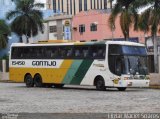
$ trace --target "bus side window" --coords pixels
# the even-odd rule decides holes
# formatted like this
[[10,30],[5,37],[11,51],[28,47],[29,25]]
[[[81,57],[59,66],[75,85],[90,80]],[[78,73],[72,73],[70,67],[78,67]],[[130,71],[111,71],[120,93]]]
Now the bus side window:
[[103,53],[102,49],[98,49],[98,57],[101,57]]
[[67,46],[69,47],[66,47],[66,58],[72,58],[73,52],[73,48],[71,46]]
[[66,54],[66,51],[64,47],[61,47],[60,50],[60,56],[61,58],[65,58]]
[[84,58],[86,58],[88,54],[88,50],[83,50],[83,54]]
[[52,51],[51,49],[48,49],[46,53],[46,58],[49,58],[50,60]]
[[80,50],[76,49],[78,50],[75,50],[75,57],[79,57],[80,55]]

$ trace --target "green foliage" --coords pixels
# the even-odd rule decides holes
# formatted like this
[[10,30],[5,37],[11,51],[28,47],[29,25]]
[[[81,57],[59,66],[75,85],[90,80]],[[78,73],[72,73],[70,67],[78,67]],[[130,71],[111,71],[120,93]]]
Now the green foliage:
[[7,55],[5,55],[1,58],[0,59],[1,60],[6,59],[4,60],[9,60],[9,56]]
[[137,11],[138,7],[137,4],[137,0],[117,0],[117,2],[112,10],[109,20],[109,25],[111,30],[113,30],[113,28],[116,28],[115,23],[115,21],[118,15],[120,15],[120,25],[124,36],[126,40],[129,38],[129,29],[131,26],[133,22],[134,24],[134,29],[137,30],[138,28],[138,15]]
[[9,20],[13,19],[13,20],[11,24],[11,30],[16,33],[20,36],[24,35],[28,38],[32,36],[33,36],[37,35],[39,30],[42,32],[43,32],[43,15],[41,11],[37,9],[45,7],[44,6],[44,4],[39,3],[35,3],[35,1],[33,0],[14,0],[14,1],[16,5],[16,9],[7,13],[6,16],[7,19]]
[[147,0],[147,3],[146,0],[142,0],[141,2],[141,6],[143,9],[143,6],[148,6],[148,9],[147,9],[141,14],[139,22],[139,26],[140,30],[145,31],[143,32],[148,32],[150,29],[152,36],[156,34],[157,34],[158,31],[160,31],[159,27],[160,23],[160,1],[158,0]]
[[0,49],[5,48],[7,45],[8,41],[8,37],[10,34],[10,29],[6,22],[4,20],[0,20]]

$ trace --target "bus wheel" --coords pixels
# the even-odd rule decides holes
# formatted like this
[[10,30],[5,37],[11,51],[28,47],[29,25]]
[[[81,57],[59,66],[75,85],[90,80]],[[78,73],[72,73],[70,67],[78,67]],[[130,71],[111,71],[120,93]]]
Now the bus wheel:
[[97,78],[95,82],[96,89],[101,91],[105,91],[106,90],[105,83],[103,79],[104,78]]
[[118,90],[121,91],[125,91],[126,89],[126,87],[118,87]]
[[34,83],[36,87],[42,87],[43,85],[41,76],[38,74],[37,73],[34,77]]
[[57,88],[63,88],[64,84],[54,84],[54,87]]
[[25,80],[26,87],[33,87],[34,86],[34,82],[31,75],[29,74],[27,75],[26,75],[24,80]]

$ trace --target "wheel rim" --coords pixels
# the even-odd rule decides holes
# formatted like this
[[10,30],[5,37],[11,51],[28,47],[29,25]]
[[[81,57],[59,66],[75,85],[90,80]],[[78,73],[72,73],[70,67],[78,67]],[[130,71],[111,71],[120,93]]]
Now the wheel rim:
[[34,80],[35,84],[37,87],[41,87],[42,85],[41,77],[40,76],[36,76]]
[[33,82],[31,78],[29,77],[30,76],[26,77],[26,85],[30,87],[31,85],[32,87]]
[[104,86],[104,84],[102,80],[98,80],[97,83],[97,89],[102,89]]

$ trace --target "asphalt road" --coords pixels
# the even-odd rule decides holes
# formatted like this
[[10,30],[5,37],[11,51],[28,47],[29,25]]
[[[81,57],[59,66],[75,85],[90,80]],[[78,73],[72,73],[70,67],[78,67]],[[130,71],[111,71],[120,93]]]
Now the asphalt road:
[[[65,113],[63,114],[72,113],[84,114],[87,113],[93,113],[91,114],[98,113],[160,113],[160,90],[156,89],[138,88],[128,88],[125,92],[121,92],[116,89],[109,89],[106,91],[99,91],[95,90],[95,87],[81,86],[66,86],[62,89],[50,88],[29,88],[25,87],[25,84],[17,83],[0,83],[0,113],[4,114],[9,113],[23,113],[25,114],[32,113],[34,114],[39,113],[43,114],[48,113]],[[38,117],[42,117],[44,116],[40,116]],[[60,115],[63,116],[65,115]]]

